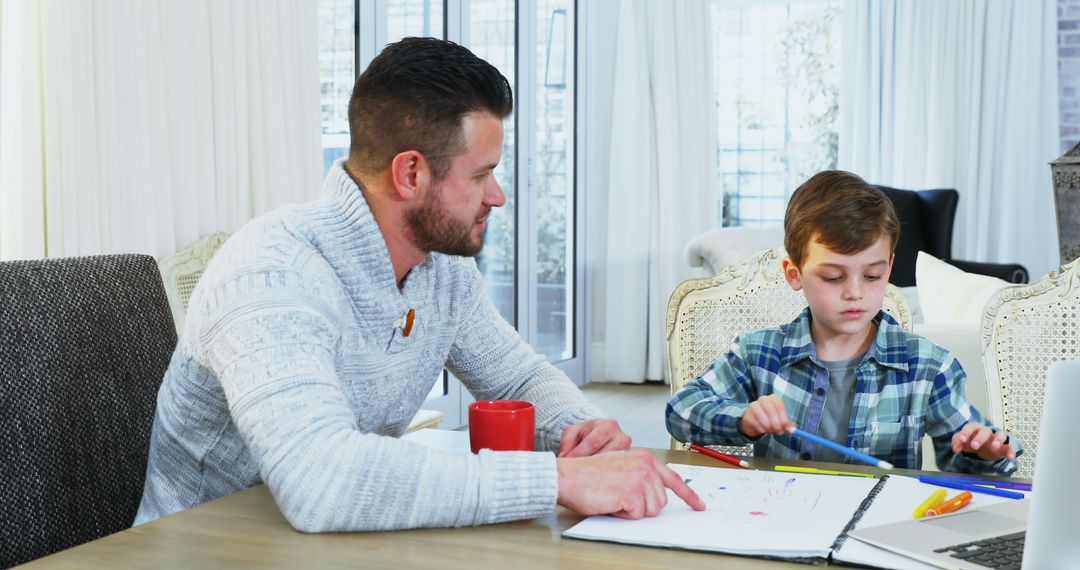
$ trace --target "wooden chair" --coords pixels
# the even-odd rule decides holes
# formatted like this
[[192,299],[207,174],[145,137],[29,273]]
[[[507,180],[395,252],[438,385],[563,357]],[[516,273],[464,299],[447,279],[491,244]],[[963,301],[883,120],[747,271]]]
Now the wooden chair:
[[[781,262],[787,253],[781,248],[765,250],[709,278],[688,280],[679,285],[671,296],[668,304],[666,334],[672,395],[699,375],[729,348],[737,335],[761,328],[779,325],[793,320],[807,305],[804,295],[791,289],[782,274]],[[898,288],[889,284],[882,308],[897,320],[904,329],[910,331],[912,326],[911,310],[906,299]],[[753,456],[752,445],[742,446],[715,446],[719,450],[734,455]],[[685,445],[672,438],[671,449],[686,449]]]
[[[990,418],[1021,441],[1025,450],[1019,461],[1016,477],[1033,478],[1039,451],[1039,430],[1044,400],[1047,368],[1054,361],[1080,358],[1080,258],[1030,284],[1004,288],[988,301],[981,326],[982,352],[986,371]],[[1057,450],[1066,454],[1071,450]]]

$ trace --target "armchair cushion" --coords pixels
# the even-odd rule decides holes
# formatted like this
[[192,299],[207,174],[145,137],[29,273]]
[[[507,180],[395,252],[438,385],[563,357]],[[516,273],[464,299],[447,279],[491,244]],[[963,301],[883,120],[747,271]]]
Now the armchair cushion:
[[965,272],[924,252],[918,252],[916,267],[916,276],[923,323],[934,323],[962,324],[976,327],[980,324],[986,303],[1001,289],[1011,284],[995,277]]
[[687,244],[685,253],[688,264],[692,267],[702,267],[708,275],[716,275],[729,266],[739,264],[748,258],[766,249],[783,247],[784,231],[782,226],[755,227],[751,226],[717,228],[696,236]]

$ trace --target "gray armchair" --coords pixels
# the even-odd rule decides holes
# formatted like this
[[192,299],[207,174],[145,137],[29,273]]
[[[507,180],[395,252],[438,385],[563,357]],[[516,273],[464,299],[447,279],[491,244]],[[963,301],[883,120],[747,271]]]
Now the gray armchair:
[[176,334],[157,265],[152,257],[137,255],[104,256],[0,263],[0,528],[0,568],[21,563],[130,527],[141,498],[157,390],[176,343]]

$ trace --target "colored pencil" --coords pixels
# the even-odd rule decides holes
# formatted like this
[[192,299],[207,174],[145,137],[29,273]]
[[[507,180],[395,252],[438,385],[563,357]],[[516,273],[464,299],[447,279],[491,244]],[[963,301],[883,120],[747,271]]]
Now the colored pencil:
[[1032,484],[1016,481],[1012,481],[953,474],[951,473],[941,473],[938,477],[979,485],[1005,489],[1009,489],[1021,491],[1032,491]]
[[750,466],[748,462],[742,459],[716,451],[694,443],[690,443],[690,449],[730,464],[748,469]]
[[854,476],[868,478],[873,478],[877,476],[873,474],[856,472],[822,469],[811,467],[795,466],[779,465],[774,467],[774,471],[831,475]]
[[888,462],[862,453],[812,433],[804,431],[795,427],[787,429],[793,436],[808,440],[860,461],[883,469],[890,470],[894,468],[892,464]]
[[924,483],[955,489],[1014,499],[1021,499],[1026,498],[1024,494],[1019,492],[1000,489],[962,482],[954,481],[947,478],[922,475],[915,475],[913,477]]

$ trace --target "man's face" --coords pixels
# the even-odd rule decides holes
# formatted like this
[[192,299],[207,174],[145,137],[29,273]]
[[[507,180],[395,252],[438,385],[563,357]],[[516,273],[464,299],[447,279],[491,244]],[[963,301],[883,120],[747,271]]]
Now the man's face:
[[423,197],[420,205],[407,213],[406,222],[416,246],[424,251],[433,251],[451,255],[474,256],[482,249],[486,222],[492,207],[501,207],[507,200],[493,173],[501,157],[503,138],[502,120],[490,114],[474,112],[463,116],[462,123],[466,152],[452,159],[450,169],[444,178],[434,182]]
[[851,255],[837,253],[820,244],[816,235],[810,240],[801,269],[785,259],[785,277],[795,291],[803,290],[813,315],[812,329],[816,343],[846,335],[858,335],[866,332],[872,320],[880,310],[891,270],[893,260],[888,236],[881,236],[871,247]]

